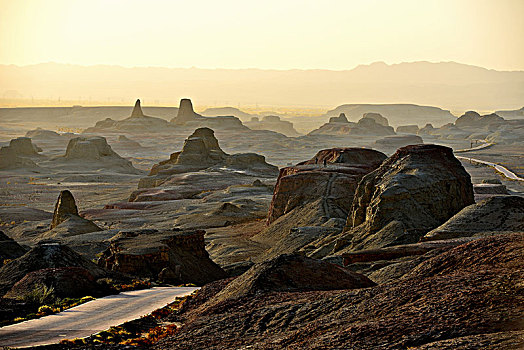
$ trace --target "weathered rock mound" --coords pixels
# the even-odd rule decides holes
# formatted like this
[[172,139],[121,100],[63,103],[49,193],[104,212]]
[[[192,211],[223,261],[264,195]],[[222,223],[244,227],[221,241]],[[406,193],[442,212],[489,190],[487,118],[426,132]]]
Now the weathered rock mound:
[[39,270],[49,268],[76,267],[84,268],[96,278],[107,277],[107,272],[97,266],[92,262],[81,256],[68,247],[58,243],[41,243],[22,256],[8,263],[0,268],[0,295],[3,295],[28,273]]
[[169,121],[173,125],[198,128],[197,127],[223,128],[228,129],[241,129],[248,130],[248,128],[243,125],[239,118],[232,116],[227,116],[205,117],[194,112],[192,103],[190,99],[181,99],[177,116]]
[[478,203],[466,207],[443,224],[429,232],[423,238],[423,240],[437,240],[461,237],[481,236],[486,235],[501,234],[511,232],[524,232],[524,198],[517,196],[493,196]]
[[54,296],[58,298],[77,298],[87,296],[96,296],[101,295],[102,290],[96,282],[96,278],[86,269],[79,267],[63,267],[61,268],[51,268],[43,269],[31,272],[26,275],[11,288],[5,295],[6,298],[16,298],[31,293],[35,286],[44,285],[53,289]]
[[386,158],[384,154],[375,150],[358,148],[333,148],[319,151],[314,158],[291,167],[282,168],[279,174],[268,216],[267,224],[270,224],[283,215],[287,214],[295,208],[320,199],[325,200],[326,217],[346,217],[353,199],[353,194],[360,179],[366,174],[377,168]]
[[374,120],[377,124],[379,124],[383,126],[389,126],[389,121],[379,113],[369,112],[363,114],[362,119],[370,119]]
[[9,259],[15,259],[25,254],[26,250],[15,241],[6,235],[5,235],[3,231],[0,231],[0,261],[2,264],[4,260]]
[[32,140],[28,137],[19,137],[11,140],[9,146],[18,156],[27,157],[34,157],[40,155],[37,153],[42,152],[42,149],[32,143]]
[[349,122],[345,114],[343,113],[339,113],[341,114],[337,117],[332,117],[329,119],[329,123],[349,123]]
[[51,225],[51,229],[56,227],[60,224],[66,220],[72,215],[78,216],[78,209],[74,198],[72,194],[68,189],[61,191],[57,200],[53,214],[52,224]]
[[111,245],[99,258],[98,265],[105,268],[138,277],[150,278],[164,282],[176,284],[185,283],[193,283],[201,285],[227,277],[225,272],[209,258],[209,255],[205,249],[204,234],[203,230],[179,232],[168,231],[160,232],[156,231],[143,233],[125,232],[112,239]]
[[261,121],[256,117],[252,117],[250,121],[244,123],[244,125],[253,130],[268,130],[280,133],[290,137],[293,137],[301,135],[294,129],[293,123],[286,121],[282,120],[279,116],[268,115],[263,117]]
[[399,133],[416,134],[419,132],[419,128],[418,125],[411,124],[409,125],[401,125],[397,127],[396,132]]
[[124,173],[137,174],[142,173],[138,169],[134,168],[131,162],[123,158],[115,152],[113,150],[104,137],[98,136],[94,136],[90,137],[77,137],[70,140],[67,147],[65,155],[54,159],[55,162],[60,162],[68,164],[75,163],[75,166],[84,167],[97,167]]
[[346,226],[347,236],[338,242],[338,249],[347,245],[350,250],[356,250],[417,242],[424,234],[442,224],[466,206],[474,203],[473,190],[470,176],[453,154],[451,148],[435,145],[414,145],[400,148],[376,170],[364,177],[358,186]]
[[309,135],[336,135],[375,136],[396,135],[393,127],[389,126],[387,119],[376,113],[365,113],[363,117],[356,123],[347,121],[347,118],[341,116],[337,117],[331,117],[328,122],[317,129],[310,132]]
[[232,282],[212,300],[209,304],[217,304],[225,300],[256,295],[271,292],[288,292],[322,290],[354,289],[370,287],[375,284],[363,275],[355,273],[333,264],[320,260],[313,259],[299,255],[289,254],[283,254],[273,259],[256,264],[243,274]]

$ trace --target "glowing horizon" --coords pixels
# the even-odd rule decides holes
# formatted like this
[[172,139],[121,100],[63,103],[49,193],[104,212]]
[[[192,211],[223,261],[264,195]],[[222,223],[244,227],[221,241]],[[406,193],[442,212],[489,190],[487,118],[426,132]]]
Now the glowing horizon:
[[487,0],[369,1],[276,1],[256,2],[231,0],[227,1],[129,1],[120,0],[106,1],[28,0],[12,1],[0,0],[0,46],[0,64],[30,65],[49,62],[83,65],[116,65],[126,67],[149,67],[223,69],[308,69],[349,70],[359,65],[380,62],[391,64],[420,61],[437,62],[455,62],[499,70],[524,70],[524,31],[520,17],[524,10],[524,1],[516,0],[491,1]]

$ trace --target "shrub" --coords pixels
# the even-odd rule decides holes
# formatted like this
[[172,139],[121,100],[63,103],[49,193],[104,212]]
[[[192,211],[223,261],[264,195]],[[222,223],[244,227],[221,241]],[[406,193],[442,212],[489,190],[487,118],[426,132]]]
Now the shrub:
[[54,287],[48,287],[42,284],[34,285],[34,288],[29,292],[23,295],[20,299],[26,303],[32,305],[38,306],[48,304],[53,304],[56,299],[54,293]]
[[52,314],[54,310],[53,309],[51,306],[45,305],[43,305],[39,307],[38,312],[45,315]]

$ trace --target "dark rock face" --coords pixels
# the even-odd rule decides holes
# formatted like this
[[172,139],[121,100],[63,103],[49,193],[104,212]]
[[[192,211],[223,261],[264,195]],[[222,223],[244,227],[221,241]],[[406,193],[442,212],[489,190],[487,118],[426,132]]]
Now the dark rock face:
[[4,260],[9,259],[15,259],[25,254],[26,250],[15,241],[3,233],[5,232],[0,231],[0,261],[2,264]]
[[201,285],[227,277],[226,273],[210,259],[205,247],[203,230],[176,233],[172,231],[139,233],[125,232],[119,237],[113,238],[110,247],[103,253],[98,262],[99,266],[112,270],[138,277],[151,278],[165,282],[177,284],[184,283],[193,283]]
[[324,201],[325,217],[346,217],[353,199],[353,194],[360,179],[366,174],[377,168],[386,158],[383,153],[369,149],[355,148],[333,148],[319,151],[313,159],[300,163],[295,166],[283,168],[280,171],[269,212],[267,223],[270,224],[280,217],[299,207],[320,199]]
[[96,278],[107,277],[107,272],[66,246],[58,243],[41,243],[22,256],[8,263],[0,268],[0,295],[3,295],[28,273],[43,269],[51,268],[74,267],[80,267],[85,269]]
[[351,289],[364,288],[374,286],[373,282],[363,275],[349,271],[336,265],[320,260],[313,259],[299,255],[284,254],[272,259],[255,265],[231,283],[209,303],[216,304],[228,299],[233,299],[265,293],[274,292]]
[[[260,348],[319,349],[379,349],[383,348],[394,349],[513,349],[523,347],[522,315],[524,308],[521,302],[522,264],[524,241],[522,233],[476,240],[441,253],[421,263],[400,280],[360,290],[267,293],[225,301],[213,308],[201,306],[200,293],[180,316],[185,325],[172,337],[167,338],[155,345],[155,349],[186,349],[205,348],[210,349],[241,348],[254,344]],[[207,288],[201,297],[212,295]]]
[[349,123],[349,122],[345,114],[343,113],[339,113],[341,114],[337,117],[332,117],[329,119],[329,123]]
[[470,177],[461,164],[454,156],[451,148],[435,145],[414,145],[400,148],[376,170],[364,177],[358,186],[346,226],[347,237],[339,241],[337,249],[346,246],[351,250],[385,247],[385,246],[417,242],[424,234],[442,224],[466,206],[474,203],[473,190]]
[[51,227],[53,229],[66,220],[72,215],[78,216],[79,215],[75,200],[72,194],[69,190],[65,190],[60,192],[60,194],[55,205]]
[[423,240],[437,240],[453,238],[501,234],[511,232],[524,232],[524,198],[517,196],[494,196],[477,203],[469,206],[463,209],[443,224],[429,232],[423,238]]
[[20,297],[31,292],[34,287],[38,285],[44,285],[48,287],[53,287],[55,296],[59,298],[75,298],[87,296],[99,296],[101,291],[100,287],[96,282],[95,277],[86,269],[79,267],[63,267],[61,268],[53,268],[43,269],[31,272],[26,275],[11,288],[5,296],[7,298],[15,298]]

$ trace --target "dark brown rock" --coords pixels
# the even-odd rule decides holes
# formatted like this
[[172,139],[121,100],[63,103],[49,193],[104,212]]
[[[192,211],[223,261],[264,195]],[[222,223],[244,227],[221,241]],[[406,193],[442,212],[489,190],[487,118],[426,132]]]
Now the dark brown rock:
[[153,232],[124,232],[113,238],[110,246],[99,258],[98,265],[107,269],[131,275],[136,277],[158,279],[172,283],[194,283],[200,285],[226,277],[226,273],[210,259],[205,247],[204,236],[205,230],[175,232],[169,231],[160,232],[153,230]]
[[0,264],[3,264],[4,260],[11,259],[15,259],[25,254],[26,253],[26,249],[19,245],[16,241],[5,235],[3,231],[0,231]]
[[79,216],[78,209],[74,198],[72,194],[69,190],[62,190],[56,202],[51,225],[51,229],[56,227],[66,220],[71,217],[71,215]]

